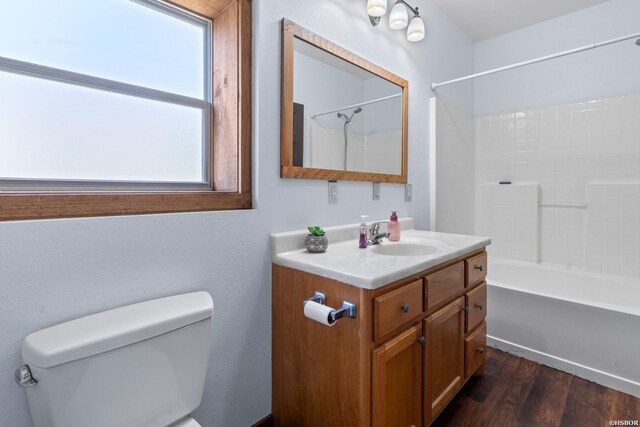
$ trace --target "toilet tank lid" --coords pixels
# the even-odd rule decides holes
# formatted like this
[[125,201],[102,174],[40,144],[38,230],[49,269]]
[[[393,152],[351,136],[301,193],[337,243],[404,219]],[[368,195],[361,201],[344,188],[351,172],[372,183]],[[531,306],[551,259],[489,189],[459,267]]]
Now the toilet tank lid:
[[41,330],[26,336],[22,346],[22,354],[25,363],[43,368],[48,368],[99,354],[155,337],[212,317],[213,313],[213,301],[208,292],[196,292],[147,301],[110,310],[74,320]]

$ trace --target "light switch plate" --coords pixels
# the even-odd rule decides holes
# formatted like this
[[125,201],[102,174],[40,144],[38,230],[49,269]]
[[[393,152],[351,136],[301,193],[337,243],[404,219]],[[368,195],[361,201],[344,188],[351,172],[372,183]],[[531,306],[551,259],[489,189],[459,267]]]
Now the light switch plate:
[[337,204],[338,202],[338,185],[337,181],[329,181],[328,184],[328,200],[329,204]]
[[411,202],[412,200],[412,184],[408,184],[408,182],[405,186],[405,201],[407,202]]
[[378,182],[374,182],[373,185],[373,200],[380,200],[380,183]]

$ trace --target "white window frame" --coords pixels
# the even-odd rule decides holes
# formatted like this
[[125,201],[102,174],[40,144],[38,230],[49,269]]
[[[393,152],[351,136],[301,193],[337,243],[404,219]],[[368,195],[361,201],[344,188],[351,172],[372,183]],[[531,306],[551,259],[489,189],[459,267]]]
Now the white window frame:
[[167,103],[201,109],[203,118],[202,127],[202,170],[202,182],[140,181],[130,181],[98,180],[0,179],[0,191],[13,192],[116,191],[132,192],[153,191],[200,191],[212,189],[211,169],[212,131],[212,32],[212,21],[199,16],[177,6],[158,0],[130,0],[159,12],[202,28],[204,36],[203,44],[204,52],[204,88],[203,99],[196,98],[122,82],[8,58],[0,56],[0,70],[20,75],[84,87]]

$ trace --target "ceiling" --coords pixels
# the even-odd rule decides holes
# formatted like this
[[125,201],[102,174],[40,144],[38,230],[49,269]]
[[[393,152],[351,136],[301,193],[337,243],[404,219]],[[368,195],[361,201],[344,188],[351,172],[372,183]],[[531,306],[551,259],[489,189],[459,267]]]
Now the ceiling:
[[603,3],[610,0],[433,0],[436,5],[449,16],[452,21],[457,25],[474,41],[479,41],[522,28],[550,19],[598,4]]

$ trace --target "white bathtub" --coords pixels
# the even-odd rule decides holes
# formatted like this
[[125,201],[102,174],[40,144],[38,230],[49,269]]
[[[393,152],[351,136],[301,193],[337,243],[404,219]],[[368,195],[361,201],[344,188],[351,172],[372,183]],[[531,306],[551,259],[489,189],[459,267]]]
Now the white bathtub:
[[553,266],[500,259],[490,257],[488,272],[488,335],[487,340],[489,345],[624,392],[640,397],[640,280],[633,280]]

